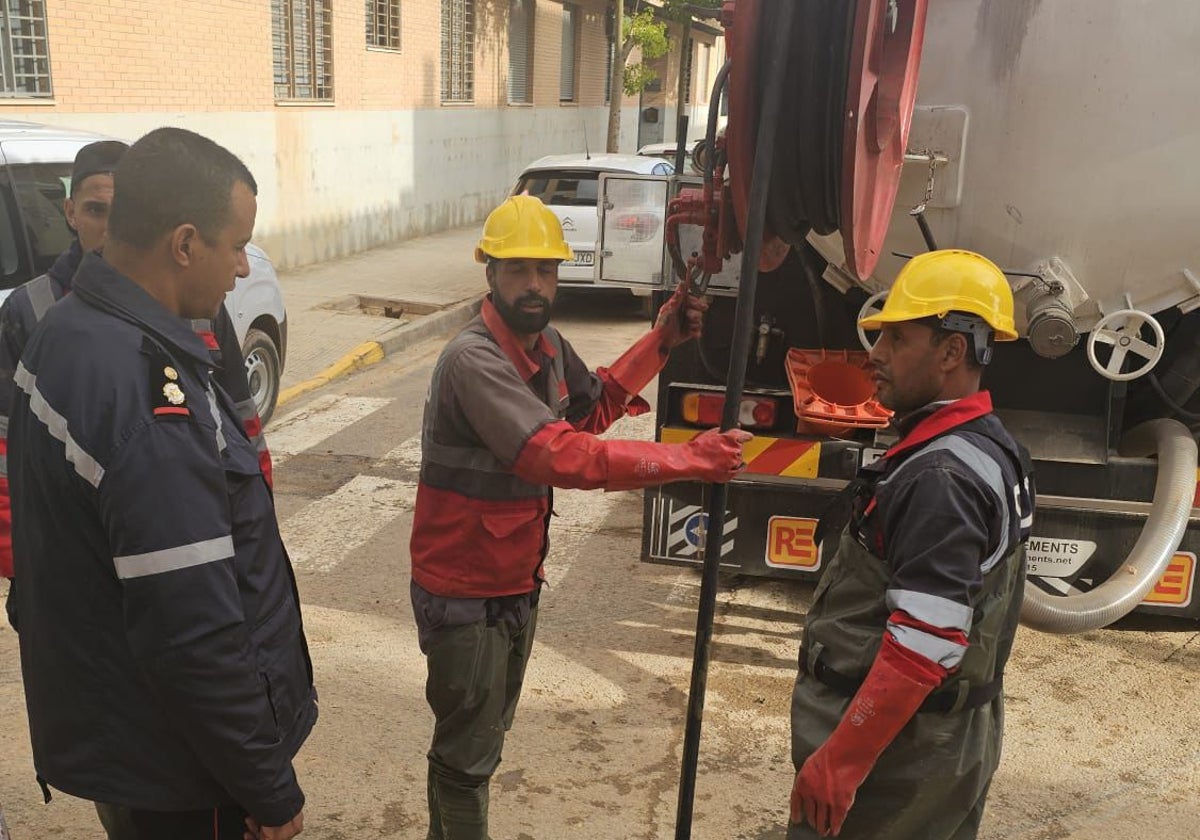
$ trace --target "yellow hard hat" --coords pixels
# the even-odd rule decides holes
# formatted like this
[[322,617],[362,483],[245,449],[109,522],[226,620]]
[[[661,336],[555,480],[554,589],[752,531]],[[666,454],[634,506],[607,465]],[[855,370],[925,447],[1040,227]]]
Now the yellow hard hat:
[[515,258],[573,260],[574,254],[564,239],[560,222],[553,212],[538,198],[526,195],[517,195],[509,198],[490,213],[485,222],[482,237],[475,250],[475,262],[486,263],[488,258],[501,259]]
[[944,318],[952,311],[976,314],[992,328],[996,341],[1013,341],[1018,339],[1014,324],[1012,292],[1006,277],[996,265],[980,254],[963,250],[939,250],[914,256],[898,274],[890,290],[882,311],[859,320],[859,326],[866,330],[878,330],[885,324],[916,320],[933,316]]

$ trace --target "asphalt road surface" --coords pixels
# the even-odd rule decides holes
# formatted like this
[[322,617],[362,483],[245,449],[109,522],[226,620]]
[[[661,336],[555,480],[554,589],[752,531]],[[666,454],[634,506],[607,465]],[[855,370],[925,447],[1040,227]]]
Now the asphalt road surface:
[[[408,602],[408,541],[419,458],[419,417],[439,342],[431,342],[329,386],[280,411],[267,434],[275,457],[278,512],[297,571],[321,700],[321,721],[296,763],[308,797],[305,837],[339,840],[425,837],[425,752],[433,723],[424,700],[424,670]],[[492,834],[495,840],[667,840],[674,837],[676,794],[699,580],[695,571],[639,562],[641,507],[638,493],[558,492],[546,591],[527,686],[492,789]],[[1200,818],[1200,643],[1194,624],[1145,630],[1107,630],[1062,639],[1022,629],[1009,670],[1006,752],[992,791],[981,837],[1011,840],[1089,840],[1196,837]],[[788,752],[788,708],[800,630],[812,587],[726,577],[719,598],[692,837],[707,840],[773,840],[783,838],[792,773]],[[89,805],[62,795],[42,806],[30,761],[15,636],[6,626],[0,636],[0,796],[14,840],[102,837]],[[590,365],[608,364],[646,328],[632,299],[565,300],[556,322]],[[610,435],[650,438],[653,417],[623,420]]]

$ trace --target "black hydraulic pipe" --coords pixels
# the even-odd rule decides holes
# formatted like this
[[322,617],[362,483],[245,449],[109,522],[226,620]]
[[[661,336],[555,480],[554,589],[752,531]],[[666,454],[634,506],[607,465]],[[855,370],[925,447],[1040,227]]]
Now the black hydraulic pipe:
[[[784,3],[770,44],[766,80],[752,174],[745,242],[741,264],[741,273],[721,430],[730,430],[738,425],[739,408],[755,332],[754,315],[759,253],[764,232],[767,200],[777,132],[773,130],[777,123],[782,98],[784,73],[795,3]],[[703,571],[682,759],[675,840],[690,840],[700,739],[712,640],[716,593],[724,530],[727,489],[725,483],[711,486],[707,528],[703,538]]]
[[924,213],[924,206],[922,205],[919,209],[912,211],[911,215],[914,217],[919,227],[927,248],[930,252],[938,249],[933,233]]
[[720,104],[725,91],[732,63],[732,59],[727,59],[718,72],[714,82],[706,126],[705,145],[705,156],[706,154],[704,177],[706,186],[712,183],[716,159],[716,138],[719,119]]

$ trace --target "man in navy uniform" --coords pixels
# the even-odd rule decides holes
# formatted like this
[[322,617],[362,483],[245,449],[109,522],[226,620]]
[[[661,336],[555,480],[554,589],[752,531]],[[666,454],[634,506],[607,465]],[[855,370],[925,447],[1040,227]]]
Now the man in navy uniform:
[[280,536],[270,490],[232,398],[217,380],[214,357],[190,321],[215,318],[237,277],[248,274],[246,252],[256,219],[256,183],[244,164],[224,148],[194,133],[169,127],[149,133],[119,163],[104,255],[86,253],[72,282],[73,293],[51,308],[33,333],[14,375],[10,461],[20,647],[35,767],[43,784],[98,803],[121,839],[287,840],[302,831],[304,798],[291,762],[317,719],[316,697],[294,575]]

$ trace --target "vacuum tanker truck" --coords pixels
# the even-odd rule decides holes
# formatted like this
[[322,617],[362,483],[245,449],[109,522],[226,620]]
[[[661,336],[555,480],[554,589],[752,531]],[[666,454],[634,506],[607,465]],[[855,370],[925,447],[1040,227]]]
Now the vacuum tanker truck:
[[[965,248],[987,255],[1007,273],[1014,293],[1020,341],[996,345],[984,382],[1003,421],[1034,457],[1038,498],[1030,544],[1023,622],[1051,632],[1077,632],[1109,624],[1132,611],[1196,619],[1200,531],[1195,434],[1200,428],[1200,118],[1194,99],[1200,79],[1200,6],[1180,0],[1116,3],[1081,0],[797,0],[787,35],[779,34],[781,1],[729,0],[722,11],[729,59],[717,78],[701,176],[602,179],[599,280],[661,284],[660,297],[684,281],[713,299],[702,340],[676,350],[658,381],[658,438],[682,442],[722,421],[738,300],[740,252],[749,251],[759,271],[753,302],[754,339],[737,413],[740,425],[754,432],[744,475],[729,486],[721,546],[706,546],[708,488],[695,482],[667,485],[644,496],[643,558],[650,562],[698,563],[705,552],[719,552],[722,570],[815,581],[831,557],[837,536],[817,540],[817,523],[839,491],[892,441],[888,412],[875,402],[865,365],[873,336],[856,328],[859,318],[881,306],[891,282],[909,256],[934,248]],[[774,148],[764,195],[752,195],[751,180],[764,132],[773,134]],[[631,248],[623,218],[657,212],[665,222]],[[746,242],[748,207],[765,200],[765,233]],[[789,37],[787,60],[766,61],[771,37]],[[766,97],[773,75],[782,75],[782,103]],[[717,134],[717,108],[726,102],[729,123]]]

